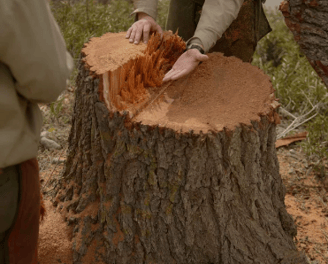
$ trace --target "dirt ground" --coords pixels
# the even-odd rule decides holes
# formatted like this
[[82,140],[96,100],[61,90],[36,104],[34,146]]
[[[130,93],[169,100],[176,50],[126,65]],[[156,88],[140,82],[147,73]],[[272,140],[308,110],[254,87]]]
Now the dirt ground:
[[[298,231],[295,240],[298,249],[305,252],[309,259],[311,264],[328,264],[328,178],[323,171],[321,173],[315,170],[314,161],[309,161],[298,144],[293,143],[287,147],[280,147],[277,151],[280,167],[281,176],[286,187],[286,194],[285,201],[287,210],[292,216],[297,226]],[[47,137],[55,141],[61,145],[61,149],[49,150],[40,145],[38,158],[40,167],[40,179],[44,196],[46,200],[47,215],[40,227],[39,256],[39,264],[69,264],[73,263],[73,259],[69,234],[69,228],[64,220],[50,201],[59,178],[61,177],[65,162],[68,145],[68,137],[70,129],[70,121],[73,111],[74,87],[69,87],[59,99],[60,104],[48,105],[41,105],[41,109],[44,117],[44,124],[43,131],[48,131]]]

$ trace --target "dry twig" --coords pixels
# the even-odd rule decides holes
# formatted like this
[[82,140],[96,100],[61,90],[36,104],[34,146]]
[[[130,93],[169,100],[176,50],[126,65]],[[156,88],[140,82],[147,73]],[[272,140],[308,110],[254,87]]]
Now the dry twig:
[[310,117],[308,118],[307,118],[313,111],[317,109],[318,105],[317,103],[309,112],[305,114],[295,118],[291,124],[281,133],[277,136],[277,139],[283,138],[284,137],[290,132],[294,130],[298,127],[302,125],[310,120],[315,117],[318,113],[316,113]]

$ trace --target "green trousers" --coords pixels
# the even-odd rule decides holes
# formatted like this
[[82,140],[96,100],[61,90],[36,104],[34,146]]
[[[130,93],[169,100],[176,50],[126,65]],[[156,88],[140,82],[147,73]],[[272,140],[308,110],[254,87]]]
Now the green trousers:
[[[239,12],[238,16],[217,42],[215,46],[211,48],[209,52],[221,52],[226,56],[234,56],[239,58],[245,62],[250,62],[256,48],[258,41],[268,33],[272,31],[264,12],[261,0],[245,0]],[[186,41],[193,36],[200,18],[202,7],[205,1],[206,0],[171,0],[170,4],[168,17],[166,25],[166,30],[171,30],[175,33],[179,28],[178,34]]]
[[12,226],[14,222],[15,217],[17,213],[19,196],[19,181],[20,177],[19,170],[19,166],[12,166],[2,169],[0,176],[0,264],[5,264],[9,263],[9,260],[7,244],[5,243],[6,239],[9,235],[9,231]]

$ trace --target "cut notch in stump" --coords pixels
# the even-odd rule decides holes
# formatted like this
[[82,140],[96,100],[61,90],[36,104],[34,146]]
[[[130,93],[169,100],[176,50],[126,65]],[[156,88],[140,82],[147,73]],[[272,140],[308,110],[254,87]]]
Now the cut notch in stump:
[[[109,33],[99,38],[92,39],[82,51],[86,56],[86,63],[93,66],[89,67],[95,70],[95,74],[102,75],[104,98],[109,109],[121,111],[125,110],[129,112],[131,116],[133,115],[149,101],[151,97],[151,91],[145,88],[155,88],[161,86],[164,73],[171,68],[177,59],[183,52],[185,48],[185,44],[179,36],[166,31],[162,39],[159,34],[153,34],[150,39],[148,45],[140,44],[134,49],[134,45],[123,39],[124,32],[116,34]],[[114,49],[107,44],[109,50],[116,49],[114,57],[110,52],[104,55],[104,48],[94,50],[94,46],[103,45],[119,40],[121,45],[114,44]],[[101,68],[93,65],[101,64]],[[103,57],[107,58],[105,63]]]

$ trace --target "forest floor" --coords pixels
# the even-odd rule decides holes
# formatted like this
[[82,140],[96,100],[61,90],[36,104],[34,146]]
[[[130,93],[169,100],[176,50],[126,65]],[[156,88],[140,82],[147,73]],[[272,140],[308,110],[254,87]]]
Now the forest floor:
[[[328,177],[322,172],[321,174],[315,171],[314,166],[315,162],[309,162],[306,156],[299,145],[294,143],[286,147],[280,147],[277,151],[278,158],[280,166],[280,173],[286,188],[285,203],[289,214],[291,214],[297,226],[297,234],[295,241],[297,248],[301,251],[305,252],[312,264],[328,264]],[[53,264],[57,263],[66,264],[72,264],[72,259],[71,244],[69,239],[67,224],[61,216],[52,205],[50,201],[57,183],[61,176],[64,168],[68,146],[68,139],[70,128],[70,121],[73,113],[74,87],[65,91],[57,103],[52,105],[40,105],[44,118],[44,125],[42,131],[47,131],[47,138],[54,140],[61,146],[61,149],[48,150],[40,144],[38,158],[40,169],[40,178],[42,189],[46,203],[47,215],[40,227],[39,264]]]

